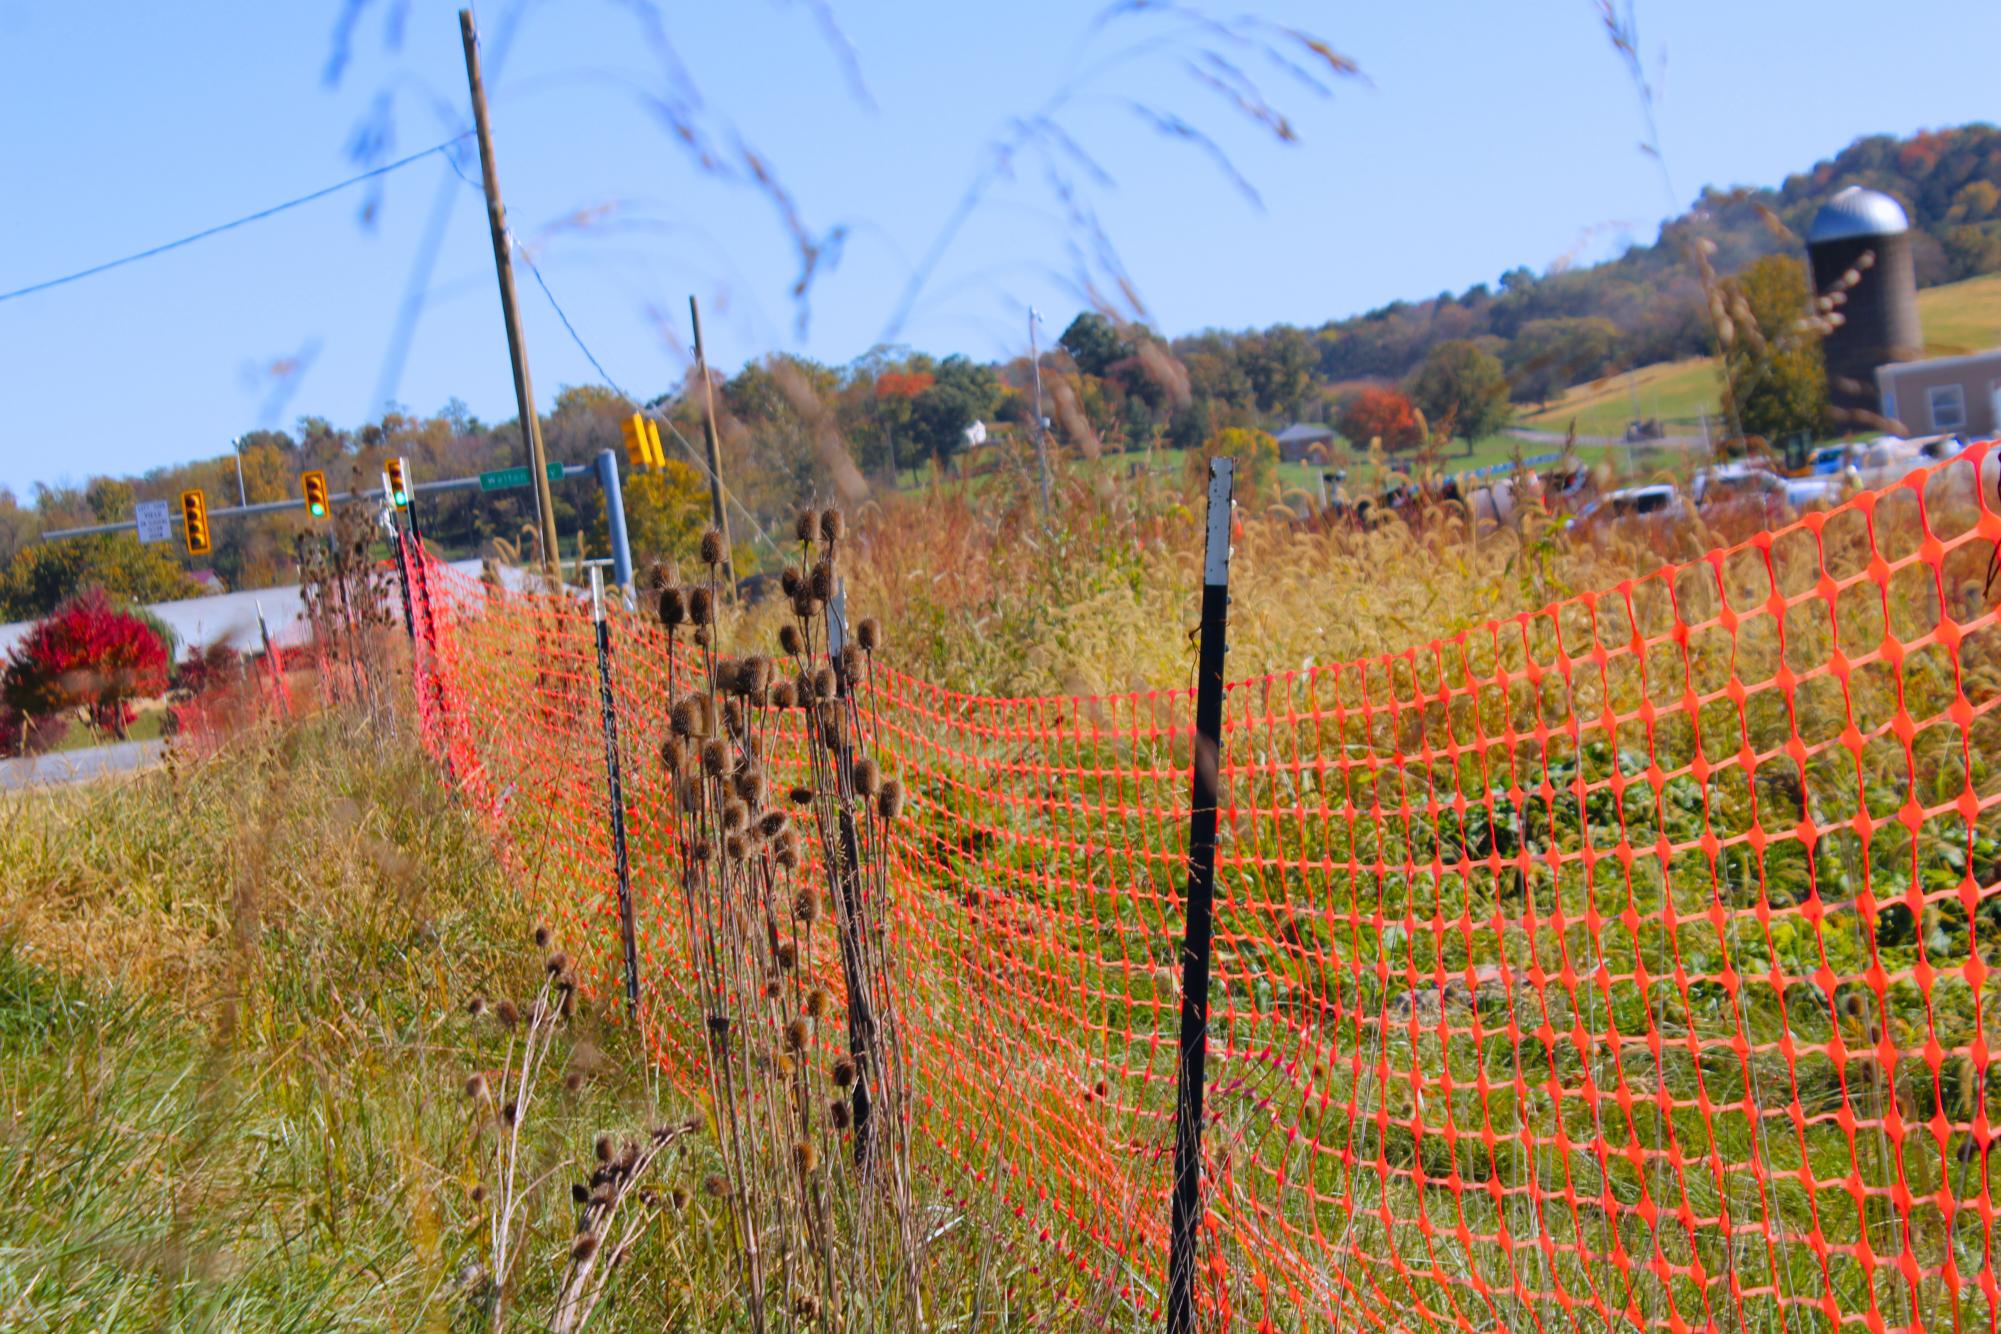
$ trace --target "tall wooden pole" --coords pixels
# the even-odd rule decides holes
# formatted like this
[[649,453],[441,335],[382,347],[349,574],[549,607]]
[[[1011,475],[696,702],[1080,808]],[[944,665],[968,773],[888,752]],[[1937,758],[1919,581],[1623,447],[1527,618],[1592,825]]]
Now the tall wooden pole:
[[504,209],[501,199],[473,15],[468,8],[458,11],[466,66],[475,119],[485,195],[521,427],[528,451],[536,504],[536,515],[545,572],[553,576],[559,569],[556,527],[544,449],[519,317]]
[[730,536],[722,478],[712,381],[706,363],[697,298],[691,294],[689,301],[697,366],[705,397],[703,424],[713,523],[723,539],[726,586],[734,598],[735,583]]

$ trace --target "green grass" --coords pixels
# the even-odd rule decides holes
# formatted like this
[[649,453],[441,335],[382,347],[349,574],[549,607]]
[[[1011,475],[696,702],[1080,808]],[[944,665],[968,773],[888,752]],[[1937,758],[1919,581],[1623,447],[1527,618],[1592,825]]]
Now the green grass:
[[[102,733],[81,723],[72,723],[57,746],[52,749],[57,752],[77,751],[113,743],[120,739],[106,733]],[[165,734],[166,714],[164,708],[148,708],[141,711],[130,727],[124,740],[133,741],[158,740]]]
[[[520,880],[494,860],[485,830],[445,790],[432,763],[409,740],[336,716],[243,737],[215,757],[93,787],[0,798],[0,1160],[0,1328],[23,1331],[488,1329],[488,1215],[471,1190],[488,1183],[493,1130],[462,1092],[469,1072],[500,1068],[510,1034],[467,1011],[468,997],[531,997],[544,974]],[[577,1218],[568,1187],[594,1167],[597,1134],[636,1135],[694,1110],[663,1089],[627,1025],[587,1007],[561,1031],[521,1137],[521,1160],[539,1186],[528,1198],[506,1329],[546,1329]],[[660,1208],[590,1330],[748,1329],[724,1207],[699,1188],[717,1160],[701,1133],[665,1158],[656,1185],[688,1188],[685,1205]],[[925,1253],[940,1327],[1003,1329],[1047,1320],[1021,1293],[1050,1287],[995,1250],[996,1223],[978,1202],[922,1202],[941,1236]]]
[[[1521,424],[1532,429],[1562,432],[1575,420],[1579,435],[1620,437],[1633,417],[1659,417],[1672,434],[1699,434],[1703,414],[1713,417],[1720,409],[1715,359],[1693,358],[1637,368],[1632,372],[1572,388],[1546,410],[1523,416]],[[1958,355],[2001,346],[2001,273],[1925,289],[1917,297],[1928,357]]]

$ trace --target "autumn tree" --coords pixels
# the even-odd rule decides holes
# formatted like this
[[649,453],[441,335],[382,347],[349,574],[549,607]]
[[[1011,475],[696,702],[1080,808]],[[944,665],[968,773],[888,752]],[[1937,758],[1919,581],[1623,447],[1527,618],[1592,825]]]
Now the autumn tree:
[[0,682],[0,706],[23,719],[52,716],[82,707],[94,726],[123,739],[134,716],[131,701],[165,692],[169,662],[168,647],[148,619],[116,607],[103,589],[92,587],[63,602],[47,617],[37,622],[9,655]]
[[1501,429],[1510,418],[1508,380],[1500,360],[1470,340],[1453,340],[1436,345],[1404,387],[1409,397],[1435,428],[1450,421],[1452,434],[1470,444]]
[[914,398],[911,428],[917,443],[942,465],[964,444],[964,433],[974,422],[990,417],[999,400],[1000,382],[992,368],[955,354],[938,363],[933,383]]
[[1795,435],[1820,431],[1827,414],[1827,381],[1819,338],[1808,323],[1810,291],[1805,266],[1792,256],[1776,255],[1758,260],[1722,284],[1721,295],[1725,318],[1718,327],[1726,408],[1734,408],[1737,427],[1747,437],[1756,436],[1773,445]]
[[1356,449],[1365,450],[1378,440],[1384,449],[1395,452],[1412,448],[1421,440],[1422,433],[1413,404],[1407,396],[1394,389],[1371,386],[1349,398],[1341,409],[1338,426],[1341,433]]
[[1507,347],[1504,364],[1514,401],[1545,405],[1573,385],[1599,378],[1615,368],[1622,339],[1618,326],[1603,317],[1535,319],[1523,324]]
[[1206,461],[1218,457],[1230,457],[1235,463],[1235,485],[1240,495],[1249,496],[1270,486],[1276,479],[1280,452],[1275,437],[1261,430],[1231,426],[1217,433],[1205,442],[1200,458],[1206,475]]

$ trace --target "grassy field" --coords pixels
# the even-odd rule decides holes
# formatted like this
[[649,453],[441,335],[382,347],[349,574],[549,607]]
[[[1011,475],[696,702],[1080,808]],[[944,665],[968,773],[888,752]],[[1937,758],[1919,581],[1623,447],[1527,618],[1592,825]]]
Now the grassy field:
[[[1549,409],[1522,417],[1522,424],[1537,430],[1564,431],[1573,419],[1580,435],[1619,436],[1633,417],[1659,417],[1672,433],[1699,434],[1701,417],[1718,412],[1717,370],[1713,358],[1696,358],[1638,368],[1630,374],[1571,388]],[[1928,356],[1958,355],[2001,345],[2001,273],[1921,290],[1918,299]]]

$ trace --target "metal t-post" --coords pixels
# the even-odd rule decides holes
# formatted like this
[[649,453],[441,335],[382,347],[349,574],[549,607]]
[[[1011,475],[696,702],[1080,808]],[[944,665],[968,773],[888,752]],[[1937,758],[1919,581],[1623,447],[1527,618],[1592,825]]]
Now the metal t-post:
[[1186,896],[1167,1324],[1168,1334],[1192,1334],[1195,1239],[1201,1222],[1202,1139],[1216,842],[1220,740],[1227,625],[1229,559],[1231,554],[1233,460],[1223,456],[1210,460],[1204,578],[1200,625],[1190,828],[1189,871]]
[[627,849],[614,695],[612,686],[609,626],[604,607],[602,567],[594,564],[589,569],[600,693],[601,714],[608,784],[610,826],[618,895],[628,1009],[636,1018],[638,1008],[638,984],[635,928]]
[[596,456],[595,468],[605,501],[612,559],[613,581],[624,589],[629,600],[633,592],[633,572],[625,513],[615,451],[606,448]]

